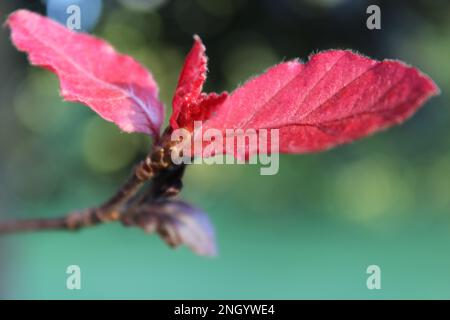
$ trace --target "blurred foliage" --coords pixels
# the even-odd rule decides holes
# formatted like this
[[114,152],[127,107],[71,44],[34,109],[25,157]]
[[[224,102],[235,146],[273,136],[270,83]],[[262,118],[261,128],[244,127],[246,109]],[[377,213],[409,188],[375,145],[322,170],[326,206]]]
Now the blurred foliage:
[[[450,238],[450,114],[448,106],[450,102],[450,28],[448,16],[450,5],[449,1],[251,0],[109,0],[104,0],[98,21],[93,18],[92,33],[109,41],[122,52],[134,56],[151,70],[159,84],[162,98],[170,115],[171,99],[184,58],[192,42],[192,34],[198,33],[206,44],[210,69],[206,90],[232,90],[251,76],[280,61],[298,57],[305,61],[311,52],[332,48],[350,48],[378,59],[388,58],[399,59],[416,66],[435,79],[442,92],[412,119],[403,125],[365,140],[320,154],[282,156],[279,175],[260,176],[258,166],[191,166],[187,172],[183,197],[201,207],[210,214],[218,233],[220,257],[214,260],[200,259],[184,249],[172,253],[155,237],[149,238],[138,230],[126,230],[119,226],[106,226],[74,235],[55,233],[15,236],[5,241],[0,259],[0,294],[8,298],[358,298],[450,298],[450,256],[447,249]],[[0,209],[1,216],[56,216],[69,210],[98,203],[110,194],[127,175],[132,164],[144,155],[150,144],[146,136],[121,134],[116,127],[99,119],[85,107],[60,101],[56,76],[29,66],[24,55],[15,51],[9,41],[8,29],[2,28],[0,50],[2,81],[0,87]],[[65,268],[70,264],[80,264],[85,278],[82,292],[65,291]],[[365,270],[368,264],[379,264],[383,271],[383,290],[375,292],[365,289]],[[18,7],[46,13],[45,2],[23,0],[0,3],[2,18]],[[368,4],[379,4],[382,12],[382,30],[370,31],[365,25]]]

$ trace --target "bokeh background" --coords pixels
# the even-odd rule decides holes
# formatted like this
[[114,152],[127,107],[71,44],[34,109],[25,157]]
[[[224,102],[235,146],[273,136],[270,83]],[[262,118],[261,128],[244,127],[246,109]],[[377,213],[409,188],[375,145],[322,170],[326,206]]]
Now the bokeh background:
[[[450,95],[450,1],[253,0],[64,0],[28,1],[1,1],[0,6],[2,21],[16,8],[26,8],[59,18],[69,3],[81,4],[82,26],[88,31],[109,41],[120,51],[135,57],[152,71],[159,84],[169,115],[171,98],[184,57],[192,44],[192,34],[197,33],[204,39],[210,60],[207,90],[231,90],[251,76],[280,61],[298,57],[305,60],[311,52],[333,48],[350,48],[375,58],[396,58],[412,64],[431,76],[443,93],[429,102],[414,118],[403,125],[373,137],[320,154],[282,156],[279,174],[272,176],[260,176],[258,166],[192,166],[188,168],[183,197],[208,212],[216,228],[220,256],[210,259],[196,256],[185,248],[170,250],[159,238],[117,225],[106,225],[72,234],[63,232],[14,235],[0,239],[0,297],[9,299],[152,298],[341,298],[450,298]],[[150,144],[145,136],[123,134],[113,125],[102,120],[85,107],[60,101],[56,76],[27,64],[25,55],[16,51],[10,43],[8,30],[1,28],[0,35],[0,218],[58,216],[72,209],[96,205],[112,193],[127,175],[133,163],[144,156]],[[82,291],[66,290],[66,267],[72,264],[80,265],[82,273]],[[372,264],[380,265],[382,272],[382,290],[368,290],[366,268]],[[372,3],[381,7],[381,30],[368,30],[366,9]]]

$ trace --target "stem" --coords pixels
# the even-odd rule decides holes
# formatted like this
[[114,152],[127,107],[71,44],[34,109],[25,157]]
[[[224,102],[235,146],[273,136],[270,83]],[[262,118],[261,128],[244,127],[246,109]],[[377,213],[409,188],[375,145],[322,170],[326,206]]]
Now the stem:
[[50,230],[67,229],[66,218],[61,218],[36,219],[34,219],[7,221],[0,223],[0,234],[14,233],[19,232],[31,231],[40,230],[44,231],[45,230]]
[[[123,219],[133,207],[143,202],[160,197],[169,197],[178,193],[181,188],[181,180],[184,170],[184,166],[177,166],[172,163],[170,159],[170,155],[173,144],[167,139],[168,135],[168,129],[162,140],[167,142],[162,146],[158,145],[154,145],[151,151],[144,160],[137,165],[128,179],[118,190],[118,191],[100,206],[72,212],[63,217],[53,218],[47,218],[29,219],[6,221],[0,222],[0,235],[4,234],[28,231],[63,230],[77,230],[81,228]],[[155,180],[150,191],[138,196],[137,194],[146,182],[153,178]]]

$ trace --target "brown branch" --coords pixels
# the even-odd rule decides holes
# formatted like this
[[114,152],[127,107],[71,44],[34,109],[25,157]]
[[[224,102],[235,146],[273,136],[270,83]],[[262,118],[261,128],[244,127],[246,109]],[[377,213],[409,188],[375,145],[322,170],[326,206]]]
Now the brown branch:
[[67,229],[67,222],[65,216],[61,218],[53,218],[43,219],[45,218],[37,219],[29,219],[21,220],[5,221],[0,223],[0,234],[15,233],[20,232],[40,230],[44,231],[47,230],[52,230]]
[[[100,206],[72,212],[63,217],[52,218],[29,219],[6,221],[0,222],[0,235],[10,233],[29,231],[62,230],[74,230],[107,222],[122,220],[127,221],[127,214],[137,205],[150,202],[162,198],[167,198],[178,194],[181,188],[181,181],[184,171],[184,165],[175,165],[171,162],[170,155],[175,144],[168,139],[170,133],[167,129],[162,139],[163,143],[154,145],[151,151],[144,160],[137,165],[128,179],[118,190],[118,191]],[[144,190],[140,195],[138,193],[146,182],[152,178],[152,185],[149,190]]]

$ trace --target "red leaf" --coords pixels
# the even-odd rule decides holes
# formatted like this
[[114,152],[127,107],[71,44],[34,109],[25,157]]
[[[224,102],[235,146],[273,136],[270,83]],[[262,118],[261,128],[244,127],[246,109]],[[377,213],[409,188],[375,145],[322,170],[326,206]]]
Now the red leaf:
[[158,88],[152,76],[148,71],[129,56],[118,54],[108,43],[86,34],[74,32],[47,18],[26,10],[18,10],[9,16],[7,23],[12,31],[12,40],[18,49],[28,53],[30,62],[35,65],[45,67],[58,75],[61,87],[61,94],[66,100],[84,103],[106,120],[113,122],[126,132],[141,132],[158,136],[164,114],[163,105],[158,99]]
[[215,108],[224,101],[227,95],[225,92],[219,95],[214,93],[210,94],[202,93],[203,84],[206,80],[207,64],[207,58],[205,54],[205,48],[199,36],[194,35],[194,44],[186,58],[185,63],[181,72],[172,103],[173,107],[173,112],[170,121],[171,127],[175,129],[183,127],[192,129],[194,120],[204,120],[208,119]]
[[387,60],[379,62],[345,50],[330,50],[313,55],[307,63],[303,64],[295,60],[274,66],[263,74],[249,81],[232,93],[224,103],[217,107],[212,117],[203,124],[203,130],[214,128],[223,131],[227,129],[279,129],[280,152],[291,153],[300,153],[321,151],[343,143],[347,143],[402,122],[409,117],[430,97],[437,94],[439,90],[432,80],[418,70],[398,61]]

